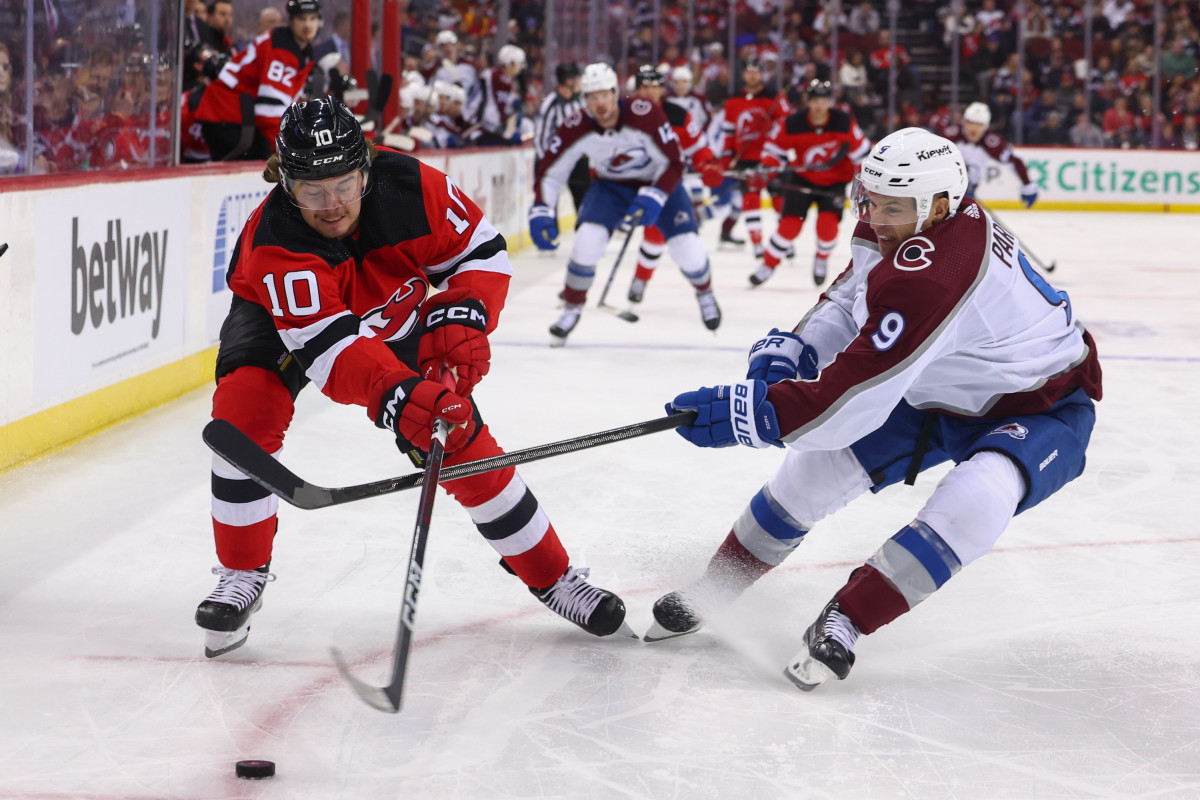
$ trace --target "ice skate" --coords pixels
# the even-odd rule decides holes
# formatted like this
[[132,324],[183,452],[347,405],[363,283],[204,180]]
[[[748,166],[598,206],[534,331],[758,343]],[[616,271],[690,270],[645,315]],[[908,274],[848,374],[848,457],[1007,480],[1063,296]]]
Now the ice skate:
[[803,640],[806,647],[785,669],[785,676],[804,691],[810,691],[831,678],[842,680],[846,678],[855,662],[853,647],[861,632],[841,610],[836,600],[831,600],[823,610],[815,622],[806,630]]
[[576,326],[580,318],[583,306],[567,304],[556,323],[550,327],[549,331],[551,335],[551,347],[557,347],[565,345],[567,337]]
[[266,583],[275,580],[275,575],[268,572],[266,566],[251,570],[235,570],[220,566],[212,568],[212,573],[220,576],[218,585],[198,607],[195,616],[196,624],[206,630],[205,656],[209,658],[220,656],[243,645],[248,637],[251,615],[261,608],[263,591]]
[[813,279],[816,286],[824,285],[827,275],[828,255],[823,257],[819,254],[814,257],[813,268]]
[[642,303],[644,294],[647,284],[646,280],[635,277],[632,281],[628,292],[627,297],[630,303]]
[[722,230],[719,239],[719,243],[736,247],[740,247],[745,245],[745,239],[736,237],[731,231]]
[[712,288],[704,291],[697,291],[696,297],[699,307],[702,320],[706,328],[710,330],[715,331],[720,325],[722,318],[722,314],[716,300]]
[[702,626],[703,620],[691,603],[690,599],[682,592],[671,592],[659,598],[655,603],[652,610],[654,620],[643,637],[645,642],[654,642],[685,635],[698,631]]
[[553,586],[544,589],[530,588],[531,593],[551,610],[591,634],[600,637],[618,634],[638,638],[625,621],[626,608],[622,600],[614,594],[587,582],[589,569],[569,567]]
[[764,263],[759,266],[749,277],[749,281],[752,286],[758,286],[766,282],[774,273],[774,268]]
[[757,261],[762,261],[765,254],[765,249],[763,244],[760,242],[753,242],[752,245],[754,257]]

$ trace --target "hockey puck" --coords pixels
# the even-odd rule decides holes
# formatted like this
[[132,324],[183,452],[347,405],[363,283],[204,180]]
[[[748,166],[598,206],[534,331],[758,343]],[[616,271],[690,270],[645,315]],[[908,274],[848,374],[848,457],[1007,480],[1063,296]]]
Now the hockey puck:
[[235,771],[238,778],[257,780],[272,778],[275,774],[276,770],[276,766],[274,762],[265,760],[244,760],[236,763]]

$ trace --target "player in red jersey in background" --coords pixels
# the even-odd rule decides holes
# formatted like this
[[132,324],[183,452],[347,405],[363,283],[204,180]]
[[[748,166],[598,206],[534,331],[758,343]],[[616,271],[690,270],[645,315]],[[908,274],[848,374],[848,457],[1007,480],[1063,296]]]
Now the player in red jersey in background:
[[[767,136],[776,121],[785,117],[792,112],[784,94],[775,91],[763,83],[763,67],[756,57],[747,60],[743,70],[741,91],[727,98],[723,109],[721,169],[754,170],[759,166]],[[756,258],[764,258],[760,194],[766,189],[765,179],[759,175],[751,175],[744,181],[742,207],[742,213]]]
[[[226,160],[234,152],[236,157],[252,160],[265,159],[272,153],[282,114],[298,97],[304,88],[313,66],[313,42],[322,24],[320,0],[287,0],[288,24],[260,34],[225,64],[214,80],[206,86],[193,115],[195,121],[199,122],[212,159],[216,161]],[[237,155],[244,119],[243,104],[252,106],[256,133],[248,148]]]
[[815,78],[806,89],[808,104],[806,109],[792,114],[774,125],[763,148],[762,168],[788,167],[781,179],[783,199],[778,227],[766,245],[763,262],[750,277],[750,284],[757,286],[769,279],[800,233],[810,205],[817,205],[816,233],[817,243],[813,266],[813,282],[819,286],[825,282],[829,257],[835,246],[845,203],[846,188],[856,175],[859,164],[869,151],[870,144],[849,112],[833,107],[833,91],[830,82]]
[[[294,104],[285,114],[264,178],[278,185],[248,219],[232,255],[227,281],[235,297],[221,331],[212,417],[229,421],[270,453],[278,453],[293,416],[295,395],[310,381],[336,402],[363,406],[375,424],[395,435],[399,448],[419,462],[430,446],[432,421],[438,416],[455,426],[445,444],[447,466],[503,453],[470,399],[475,386],[490,370],[489,334],[495,329],[512,274],[504,239],[447,175],[408,156],[368,144],[351,110],[329,97]],[[546,513],[514,469],[507,468],[443,483],[512,572],[550,609],[596,636],[608,636],[624,627],[625,607],[618,596],[587,583],[588,569],[574,569]],[[248,636],[250,615],[260,607],[277,526],[278,499],[214,454],[212,466],[212,515],[221,580],[196,611],[196,623],[207,630],[206,655],[212,658],[242,645]],[[438,380],[444,366],[457,376],[453,392]]]

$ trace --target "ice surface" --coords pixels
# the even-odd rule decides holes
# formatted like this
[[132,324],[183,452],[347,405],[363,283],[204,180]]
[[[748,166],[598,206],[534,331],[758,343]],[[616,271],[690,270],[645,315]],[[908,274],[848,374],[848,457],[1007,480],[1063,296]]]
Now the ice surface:
[[[860,500],[818,527],[796,553],[700,634],[659,643],[596,640],[545,611],[497,562],[462,510],[442,494],[435,508],[404,708],[397,717],[365,707],[339,680],[327,648],[336,644],[366,679],[382,682],[389,663],[417,497],[415,491],[314,512],[283,508],[271,584],[244,649],[207,661],[191,614],[212,587],[208,454],[198,435],[210,412],[207,388],[0,478],[0,797],[45,800],[315,798],[1057,798],[1200,797],[1200,544],[1195,501],[1200,443],[1194,418],[1200,387],[1200,288],[1194,216],[1033,212],[1004,214],[1043,261],[1058,260],[1052,283],[1067,291],[1100,345],[1106,389],[1084,476],[1012,525],[995,550],[910,614],[862,641],[850,680],[801,694],[781,675],[805,628],[849,573],[916,513],[941,473]],[[547,347],[569,236],[555,255],[524,252],[494,346],[494,366],[476,396],[502,444],[514,450],[655,417],[677,392],[743,377],[746,347],[772,326],[792,326],[818,296],[809,276],[812,230],[797,241],[797,258],[762,288],[749,289],[749,251],[717,251],[712,225],[706,231],[725,321],[716,335],[704,330],[690,289],[666,257],[633,325],[590,307],[564,349]],[[635,630],[647,628],[654,598],[694,578],[781,456],[777,451],[702,451],[666,433],[527,465],[521,472],[550,513],[575,562],[625,598]],[[310,481],[341,486],[411,471],[360,409],[337,407],[311,388],[303,393],[282,460]],[[273,759],[278,777],[256,784],[234,778],[235,760]],[[632,271],[633,247],[609,298],[623,298]],[[600,267],[594,301],[618,247],[614,241]],[[834,261],[848,258],[847,224]]]

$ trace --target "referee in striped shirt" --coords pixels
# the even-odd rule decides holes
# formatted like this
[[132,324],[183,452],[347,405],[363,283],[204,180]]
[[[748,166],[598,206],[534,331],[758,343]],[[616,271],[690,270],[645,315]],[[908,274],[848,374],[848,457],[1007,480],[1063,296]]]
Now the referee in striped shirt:
[[[581,69],[573,61],[557,65],[555,72],[557,86],[555,91],[546,96],[540,104],[535,126],[535,155],[537,160],[541,159],[560,125],[574,112],[586,113],[583,100],[579,93]],[[577,213],[584,195],[591,183],[588,159],[584,157],[578,161],[569,177],[567,186],[573,198]]]

